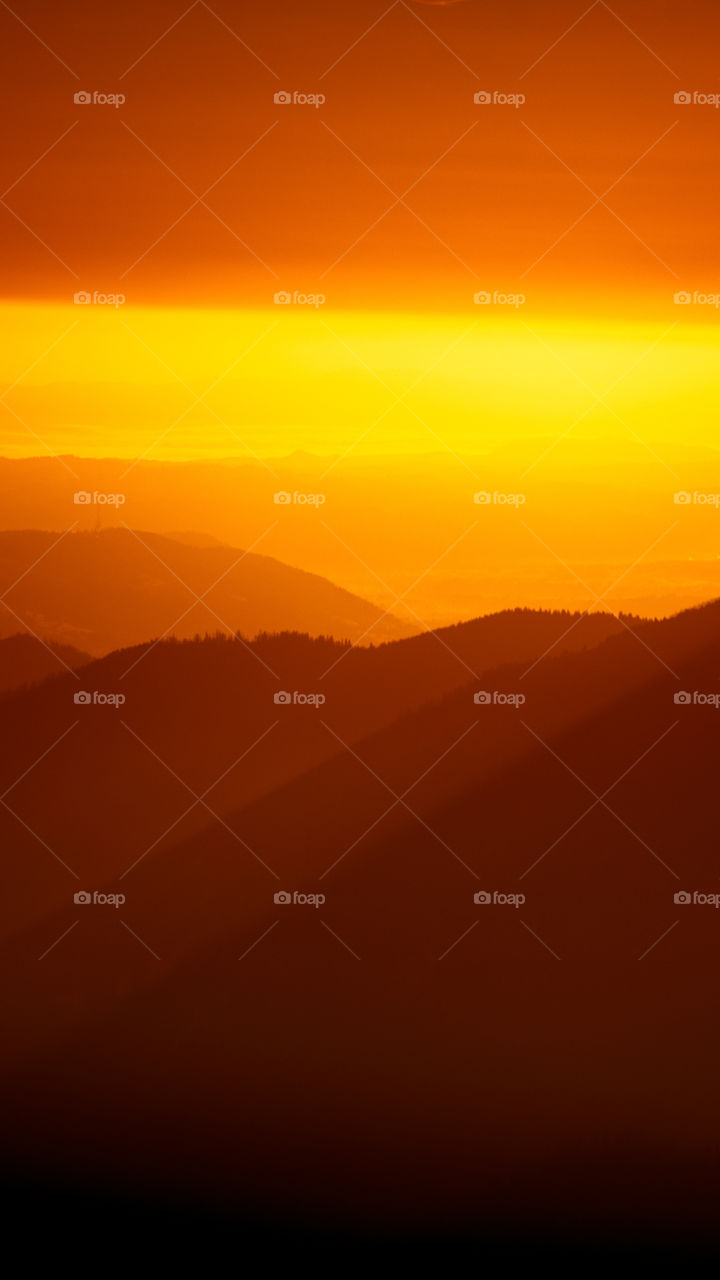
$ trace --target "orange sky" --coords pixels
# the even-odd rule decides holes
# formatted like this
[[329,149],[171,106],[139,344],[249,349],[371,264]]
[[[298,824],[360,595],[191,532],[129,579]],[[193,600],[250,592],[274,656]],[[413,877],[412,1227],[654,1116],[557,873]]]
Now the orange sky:
[[[18,2],[0,11],[5,119],[12,119],[2,157],[2,218],[4,296],[66,300],[77,288],[122,291],[135,304],[266,305],[278,288],[323,291],[335,307],[462,309],[473,289],[522,290],[547,310],[652,308],[672,287],[710,289],[716,268],[717,141],[720,118],[712,106],[674,104],[677,90],[719,91],[716,57],[720,13],[713,3],[597,5],[463,2],[454,4],[272,0],[259,4],[128,3],[118,6]],[[477,90],[526,94],[523,107],[474,104]],[[278,90],[326,94],[322,107],[274,104]],[[123,106],[74,104],[76,91],[125,94]],[[629,169],[601,205],[585,210]],[[185,212],[215,182],[203,205]]]
[[[5,135],[1,167],[0,454],[160,460],[276,459],[299,449],[354,464],[362,456],[442,455],[479,489],[478,470],[498,463],[512,492],[537,479],[546,511],[562,523],[562,557],[598,541],[597,515],[571,486],[555,504],[552,473],[570,465],[579,484],[607,474],[640,499],[627,502],[616,560],[622,569],[663,536],[675,518],[674,489],[716,491],[720,305],[717,240],[719,109],[696,96],[720,93],[720,9],[708,0],[666,3],[417,2],[413,0],[267,0],[261,4],[167,0],[106,5],[0,0]],[[639,593],[641,607],[664,610],[674,570]],[[388,540],[367,521],[360,556],[382,565]],[[692,552],[716,564],[715,525],[706,514]],[[437,515],[423,514],[439,555],[448,545]],[[647,488],[661,491],[661,517],[647,524]],[[323,95],[322,104],[274,101],[277,94]],[[74,101],[74,95],[124,95],[122,103]],[[520,570],[508,561],[499,571],[513,586]],[[192,527],[193,513],[178,511],[173,527]],[[524,95],[521,105],[496,100],[498,95]],[[682,543],[661,553],[688,557]],[[554,528],[536,531],[556,546]],[[121,293],[120,307],[97,301]],[[277,551],[292,559],[292,539]],[[312,566],[335,572],[322,556]],[[512,602],[529,597],[518,584]]]
[[[718,289],[716,233],[719,110],[705,102],[675,103],[676,93],[707,94],[720,90],[715,60],[720,11],[706,0],[677,4],[417,3],[413,0],[250,4],[54,4],[23,0],[0,8],[5,116],[13,121],[3,154],[0,453],[168,458],[272,457],[301,448],[323,454],[449,451],[466,457],[502,447],[506,456],[536,457],[552,439],[584,442],[588,468],[622,440],[637,446],[651,469],[663,464],[676,445],[710,447],[716,438],[718,306],[675,304],[678,290],[706,299]],[[475,93],[524,95],[522,104],[474,102]],[[274,102],[277,93],[324,95],[322,104]],[[74,102],[74,95],[123,95],[124,102]],[[96,302],[110,294],[123,296],[119,308]],[[296,301],[321,294],[321,307]]]

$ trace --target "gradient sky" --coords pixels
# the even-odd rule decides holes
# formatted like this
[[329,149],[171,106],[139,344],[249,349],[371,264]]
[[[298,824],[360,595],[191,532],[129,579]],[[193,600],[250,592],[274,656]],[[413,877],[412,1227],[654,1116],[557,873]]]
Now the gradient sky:
[[[719,111],[709,105],[674,103],[677,91],[720,92],[716,61],[720,11],[706,0],[683,4],[483,3],[296,2],[96,5],[19,2],[0,6],[5,117],[12,120],[2,159],[3,296],[0,380],[8,389],[0,446],[7,453],[57,451],[136,454],[161,439],[153,456],[344,449],[393,402],[421,376],[411,404],[430,430],[397,404],[367,436],[364,449],[433,448],[433,431],[461,451],[481,449],[504,438],[564,429],[598,395],[637,364],[616,411],[634,413],[633,428],[658,440],[680,431],[708,444],[716,415],[717,309],[674,306],[674,292],[718,289],[716,233]],[[278,290],[325,294],[323,308],[273,306]],[[523,308],[474,306],[477,290],[524,294]],[[125,294],[123,308],[73,305],[78,290]],[[523,106],[474,104],[478,90],[526,94]],[[326,94],[323,106],[275,104],[277,91]],[[77,91],[125,94],[123,106],[75,104]],[[211,413],[196,404],[170,432],[170,424],[220,378]]]

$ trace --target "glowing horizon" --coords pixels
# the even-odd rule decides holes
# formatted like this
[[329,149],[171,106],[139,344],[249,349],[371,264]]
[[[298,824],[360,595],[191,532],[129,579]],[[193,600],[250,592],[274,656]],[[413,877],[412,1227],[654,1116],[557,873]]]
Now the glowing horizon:
[[332,456],[345,450],[372,455],[438,452],[444,448],[465,455],[502,447],[507,452],[531,438],[566,432],[575,441],[610,443],[624,434],[654,444],[712,446],[715,440],[717,338],[714,324],[699,321],[700,306],[679,306],[671,299],[662,316],[618,320],[537,315],[528,305],[469,304],[464,314],[371,313],[295,305],[245,310],[29,303],[0,306],[0,321],[7,335],[0,359],[4,404],[0,451],[10,457],[62,452],[91,457],[145,455],[159,460],[280,456],[296,450]]

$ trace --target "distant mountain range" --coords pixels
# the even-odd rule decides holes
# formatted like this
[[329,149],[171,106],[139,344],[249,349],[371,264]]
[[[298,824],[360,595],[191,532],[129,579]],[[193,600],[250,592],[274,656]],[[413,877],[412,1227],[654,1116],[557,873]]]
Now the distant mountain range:
[[52,533],[30,531],[0,532],[0,635],[10,636],[26,625],[37,636],[76,646],[97,656],[118,648],[167,635],[186,637],[218,631],[239,632],[250,638],[261,631],[300,630],[365,643],[375,643],[409,634],[413,628],[318,575],[291,568],[274,559],[222,545],[192,545],[176,538],[118,528],[98,532]]
[[[413,630],[423,623],[441,625],[518,605],[536,608],[584,608],[610,589],[606,607],[647,616],[670,615],[720,594],[720,564],[713,551],[717,513],[717,451],[679,443],[657,442],[655,459],[632,438],[606,443],[601,460],[587,466],[587,442],[568,436],[554,449],[552,439],[526,440],[520,452],[507,448],[461,459],[446,450],[430,455],[325,457],[301,453],[279,458],[178,462],[100,458],[0,458],[0,528],[64,530],[75,521],[81,531],[127,526],[204,545],[213,537],[225,546],[247,548],[303,570],[310,569],[359,596],[389,608]],[[74,504],[75,491],[119,496],[124,500],[119,509],[103,501]],[[473,498],[478,491],[522,498],[522,506],[501,501],[477,505]],[[283,505],[275,502],[279,490],[293,499]],[[691,502],[675,503],[676,492],[684,491]],[[321,505],[307,503],[307,495],[320,495]]]
[[[157,841],[160,848],[187,829],[201,830],[207,822],[207,809],[196,805],[179,831],[175,822],[194,797],[213,786],[207,802],[220,815],[249,803],[339,753],[341,741],[352,743],[391,725],[399,717],[434,703],[507,660],[530,665],[543,654],[585,649],[624,629],[611,615],[542,614],[517,610],[370,649],[299,634],[264,636],[250,643],[219,637],[198,642],[161,641],[119,651],[30,689],[7,694],[0,703],[4,732],[0,745],[0,791],[27,772],[7,801],[33,829],[28,832],[11,812],[0,809],[0,840],[24,852],[7,860],[3,895],[11,908],[4,919],[0,908],[0,935],[65,899],[67,874],[31,832],[35,831],[64,863],[95,876],[115,876]],[[74,703],[83,694],[120,697],[119,705]],[[276,695],[324,697],[321,705],[275,702]],[[31,766],[61,737],[60,745],[38,767]]]
[[[717,1087],[718,1048],[704,1033],[717,999],[718,911],[701,900],[718,892],[715,797],[719,725],[720,602],[660,622],[517,611],[367,650],[297,635],[138,646],[1,699],[4,739],[0,764],[0,838],[5,855],[3,968],[14,976],[3,997],[10,1056],[2,1084],[19,1102],[5,1136],[11,1151],[32,1136],[34,1153],[78,1151],[78,1176],[111,1175],[133,1184],[209,1190],[244,1204],[310,1211],[304,1173],[330,1214],[343,1214],[332,1170],[343,1159],[343,1197],[354,1190],[371,1218],[495,1221],[508,1177],[536,1224],[594,1221],[597,1190],[606,1175],[639,1220],[652,1220],[658,1189],[672,1189],[688,1222],[703,1203],[708,1112]],[[655,1134],[669,1093],[691,1099],[693,1116],[675,1135],[684,1182],[657,1157]],[[85,693],[124,691],[124,704],[74,704],[78,683]],[[154,1136],[141,1152],[126,1144],[129,1116]],[[120,907],[72,901],[78,892],[125,895]],[[624,1152],[604,1173],[593,1150]],[[517,1148],[537,1154],[518,1176]]]

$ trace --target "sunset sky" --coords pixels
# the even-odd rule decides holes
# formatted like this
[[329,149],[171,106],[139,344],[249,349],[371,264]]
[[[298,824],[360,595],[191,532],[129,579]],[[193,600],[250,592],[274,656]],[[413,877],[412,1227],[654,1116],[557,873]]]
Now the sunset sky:
[[0,716],[0,1022],[0,1096],[6,1099],[0,1198],[23,1250],[69,1237],[93,1260],[121,1247],[197,1248],[204,1275],[214,1247],[324,1260],[437,1258],[441,1275],[491,1265],[641,1260],[700,1259],[705,1242],[717,1250],[718,921],[717,758],[720,700],[720,0],[0,0]]
[[[707,0],[676,5],[537,3],[295,2],[127,5],[112,10],[89,3],[18,2],[0,7],[0,30],[9,68],[1,89],[13,125],[2,155],[3,270],[0,450],[10,456],[55,453],[163,458],[274,456],[302,448],[323,454],[453,450],[467,455],[573,429],[592,452],[625,433],[658,446],[714,443],[717,412],[717,307],[709,302],[678,306],[673,295],[717,293],[718,109],[708,102],[675,103],[674,95],[720,92],[715,60],[720,14]],[[274,303],[279,292],[324,296],[322,305]],[[524,104],[474,102],[475,93],[526,95]],[[124,295],[122,305],[73,302],[79,293]],[[277,93],[325,95],[323,104],[274,102]],[[522,296],[521,305],[474,303],[478,293]],[[73,101],[77,94],[125,95],[123,104]]]

